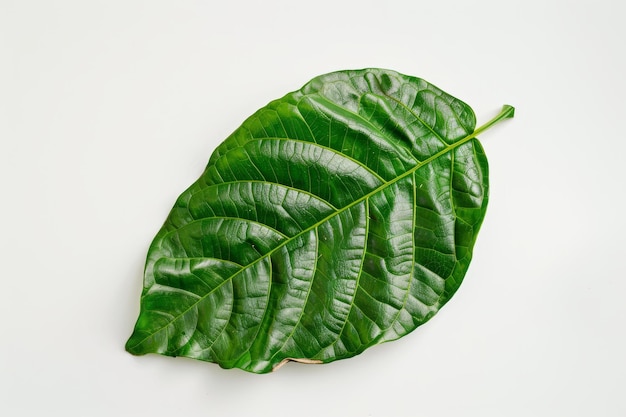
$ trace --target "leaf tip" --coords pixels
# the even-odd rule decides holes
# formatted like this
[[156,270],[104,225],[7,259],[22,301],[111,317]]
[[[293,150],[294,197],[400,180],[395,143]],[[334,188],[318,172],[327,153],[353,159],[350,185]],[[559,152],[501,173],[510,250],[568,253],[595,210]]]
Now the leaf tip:
[[138,343],[137,339],[134,333],[128,340],[125,345],[125,350],[129,353],[133,355],[138,356],[142,355],[146,353],[141,348],[141,343]]
[[138,355],[135,348],[137,347],[133,344],[132,344],[130,339],[126,342],[125,347],[126,352],[127,352],[134,355]]

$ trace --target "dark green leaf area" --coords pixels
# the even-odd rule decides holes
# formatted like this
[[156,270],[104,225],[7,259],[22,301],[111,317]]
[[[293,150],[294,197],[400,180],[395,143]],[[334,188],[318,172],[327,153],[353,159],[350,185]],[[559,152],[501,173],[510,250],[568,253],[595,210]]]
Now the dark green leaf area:
[[351,357],[374,345],[402,337],[430,319],[457,290],[470,263],[473,245],[485,213],[488,193],[487,161],[479,142],[474,138],[475,118],[470,107],[423,80],[379,68],[326,74],[256,112],[215,150],[201,178],[181,195],[148,252],[139,319],[126,349],[133,354],[157,353],[173,356],[185,356],[257,373],[269,372],[289,360],[320,363]]

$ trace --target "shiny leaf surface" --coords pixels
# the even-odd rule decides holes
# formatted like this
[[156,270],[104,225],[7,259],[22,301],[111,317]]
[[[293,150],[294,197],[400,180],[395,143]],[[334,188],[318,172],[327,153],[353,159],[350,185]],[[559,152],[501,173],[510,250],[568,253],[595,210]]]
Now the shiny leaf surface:
[[334,72],[315,78],[304,87],[268,104],[249,118],[214,151],[202,176],[178,198],[172,211],[150,247],[146,264],[140,315],[126,349],[133,354],[158,353],[171,356],[185,356],[257,373],[270,372],[289,360],[320,364],[351,357],[374,345],[402,337],[430,319],[457,291],[469,266],[476,237],[485,214],[488,197],[488,162],[476,135],[502,119],[513,116],[513,108],[507,105],[497,117],[475,132],[475,115],[470,107],[423,80],[380,69]]

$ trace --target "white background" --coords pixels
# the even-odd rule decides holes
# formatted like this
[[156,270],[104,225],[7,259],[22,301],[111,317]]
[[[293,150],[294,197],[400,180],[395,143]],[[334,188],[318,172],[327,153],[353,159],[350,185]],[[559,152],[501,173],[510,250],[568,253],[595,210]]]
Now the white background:
[[[626,416],[626,275],[624,175],[626,96],[626,34],[623,2],[606,0],[442,1],[193,1],[56,1],[0,0],[0,414],[4,416],[192,416]],[[289,364],[276,373],[259,376],[193,360],[149,355],[135,358],[123,350],[138,313],[144,259],[149,244],[179,193],[200,175],[213,149],[252,112],[324,72],[362,67],[382,67],[425,78],[474,107],[481,125],[506,103],[516,106],[516,116],[480,136],[491,166],[491,201],[469,272],[458,294],[433,320],[402,340],[373,348],[355,358],[321,366]]]

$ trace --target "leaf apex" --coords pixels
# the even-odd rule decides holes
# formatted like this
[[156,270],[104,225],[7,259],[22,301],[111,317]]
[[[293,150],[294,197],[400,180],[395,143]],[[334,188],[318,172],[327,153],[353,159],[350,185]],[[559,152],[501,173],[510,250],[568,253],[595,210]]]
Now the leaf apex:
[[141,349],[141,343],[138,343],[136,338],[134,334],[128,339],[128,340],[125,345],[125,350],[129,353],[136,356],[140,356],[145,354],[146,352]]
[[132,344],[131,345],[131,340],[128,340],[125,345],[125,351],[133,355],[139,355],[139,354],[136,350],[136,346]]

